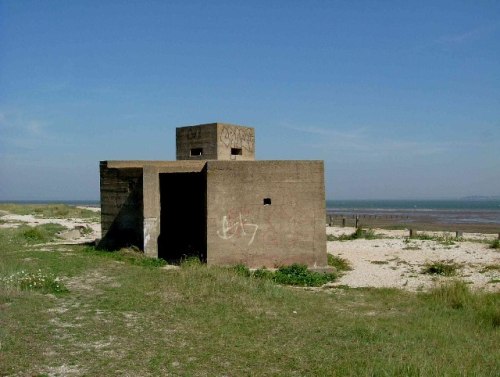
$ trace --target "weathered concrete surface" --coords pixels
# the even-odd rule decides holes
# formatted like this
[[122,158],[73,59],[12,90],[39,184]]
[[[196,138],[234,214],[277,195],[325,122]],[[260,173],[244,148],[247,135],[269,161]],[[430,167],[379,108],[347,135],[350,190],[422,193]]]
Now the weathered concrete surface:
[[99,247],[107,249],[115,249],[126,246],[134,245],[143,250],[143,173],[142,168],[135,167],[119,168],[110,168],[106,161],[101,161],[100,166],[101,217],[102,238]]
[[158,241],[160,234],[161,199],[160,194],[160,174],[177,173],[200,173],[204,168],[206,161],[143,161],[144,170],[143,179],[144,201],[144,222],[143,226],[144,232],[144,253],[148,256],[158,258]]
[[229,160],[240,161],[255,160],[255,132],[253,128],[222,123],[211,123],[201,125],[177,128],[176,131],[176,154],[177,160]]
[[[325,198],[323,161],[255,161],[255,140],[253,128],[217,123],[177,129],[177,161],[102,161],[100,166],[101,178],[102,238],[101,246],[108,248],[135,245],[151,257],[198,255],[209,264],[224,265],[243,263],[251,267],[273,267],[301,262],[312,268],[321,268],[327,265],[325,226]],[[203,153],[193,155],[193,149]]]
[[[225,265],[242,263],[252,267],[274,267],[294,263],[304,263],[311,267],[327,266],[326,253],[324,173],[322,161],[262,161],[250,162],[208,161],[207,167],[207,264]],[[271,205],[265,205],[265,199],[270,199]]]

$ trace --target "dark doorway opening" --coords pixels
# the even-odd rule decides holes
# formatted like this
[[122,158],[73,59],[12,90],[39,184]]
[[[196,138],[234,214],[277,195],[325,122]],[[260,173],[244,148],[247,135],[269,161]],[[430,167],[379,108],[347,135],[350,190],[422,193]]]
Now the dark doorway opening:
[[160,173],[160,199],[161,203],[160,228],[160,235],[158,239],[158,256],[172,263],[178,263],[187,257],[198,257],[202,261],[206,261],[206,175],[204,171],[200,173]]

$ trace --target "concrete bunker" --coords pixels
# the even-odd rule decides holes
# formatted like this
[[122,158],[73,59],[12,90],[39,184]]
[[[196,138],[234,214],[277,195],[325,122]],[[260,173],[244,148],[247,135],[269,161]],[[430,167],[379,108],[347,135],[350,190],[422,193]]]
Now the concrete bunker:
[[273,267],[295,263],[321,268],[327,266],[325,224],[324,166],[322,161],[255,161],[255,134],[253,128],[218,123],[176,128],[177,161],[100,161],[101,189],[102,245],[110,249],[133,245],[140,249],[148,256],[175,262],[187,256],[197,256],[208,264],[227,265],[241,263],[251,267]]

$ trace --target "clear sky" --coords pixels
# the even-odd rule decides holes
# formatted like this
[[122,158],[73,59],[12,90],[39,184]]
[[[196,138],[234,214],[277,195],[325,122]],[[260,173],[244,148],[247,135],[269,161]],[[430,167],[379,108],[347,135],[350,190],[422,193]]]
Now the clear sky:
[[0,0],[0,200],[31,199],[99,199],[99,160],[118,159],[175,159],[175,127],[218,121],[250,126],[256,129],[256,159],[324,159],[328,199],[439,198],[473,195],[500,195],[500,1],[216,1],[122,1]]

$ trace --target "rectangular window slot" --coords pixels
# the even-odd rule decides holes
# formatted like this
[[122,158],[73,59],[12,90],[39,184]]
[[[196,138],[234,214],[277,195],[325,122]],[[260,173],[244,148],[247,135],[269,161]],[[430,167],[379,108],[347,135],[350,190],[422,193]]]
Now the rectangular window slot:
[[202,156],[203,152],[203,149],[201,148],[192,148],[190,151],[190,156]]
[[266,207],[266,205],[271,205],[271,198],[265,198],[263,199],[263,203]]
[[242,155],[242,149],[240,148],[231,148],[231,155],[235,155],[234,156],[238,155]]

